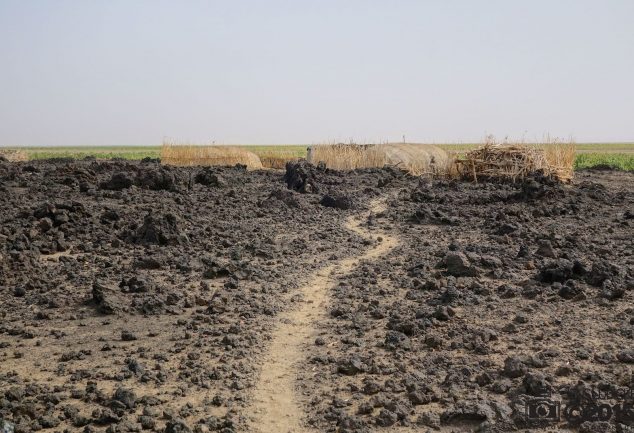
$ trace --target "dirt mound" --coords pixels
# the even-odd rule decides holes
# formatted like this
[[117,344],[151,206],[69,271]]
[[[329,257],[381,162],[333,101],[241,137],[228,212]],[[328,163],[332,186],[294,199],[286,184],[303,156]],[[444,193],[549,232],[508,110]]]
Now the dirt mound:
[[156,215],[150,211],[144,218],[143,224],[131,234],[128,238],[130,242],[139,244],[148,245],[154,244],[159,245],[178,245],[188,241],[187,236],[181,231],[179,218],[170,213],[162,215]]
[[274,189],[270,194],[261,204],[261,206],[269,207],[274,206],[281,204],[290,208],[300,208],[301,204],[296,196],[298,194],[291,190],[285,189]]
[[196,174],[194,179],[195,183],[211,187],[221,187],[226,185],[226,181],[217,173],[213,169],[205,168]]
[[328,207],[345,210],[352,209],[356,208],[356,203],[350,196],[342,195],[333,195],[327,194],[319,201],[322,206]]
[[288,188],[303,193],[319,193],[318,180],[318,169],[314,166],[305,160],[300,160],[296,162],[288,162],[286,165],[286,171],[284,178]]
[[151,167],[149,168],[143,167],[134,174],[129,172],[121,172],[113,174],[109,179],[100,183],[100,189],[118,191],[130,188],[133,185],[146,189],[158,191],[161,190],[172,191],[177,190],[178,180],[174,172],[162,167]]
[[139,187],[157,191],[161,190],[172,191],[177,189],[178,181],[174,172],[162,167],[153,167],[151,168],[143,169],[136,175],[135,184]]
[[559,180],[551,176],[546,176],[542,171],[538,171],[520,181],[521,190],[513,197],[522,200],[537,200],[545,198],[564,197],[566,192]]
[[106,181],[100,183],[99,188],[107,190],[119,191],[130,188],[134,183],[134,179],[130,177],[127,173],[115,173]]

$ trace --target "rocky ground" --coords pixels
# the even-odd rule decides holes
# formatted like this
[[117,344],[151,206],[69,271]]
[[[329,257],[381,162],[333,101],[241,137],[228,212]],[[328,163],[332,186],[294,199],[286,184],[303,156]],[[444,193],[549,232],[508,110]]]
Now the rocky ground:
[[322,431],[373,431],[397,425],[419,431],[480,431],[503,432],[529,428],[533,430],[632,431],[634,413],[602,423],[573,417],[573,422],[555,423],[526,412],[541,397],[547,395],[554,401],[578,399],[588,387],[615,393],[611,404],[632,404],[634,384],[634,307],[631,300],[634,287],[634,175],[609,172],[580,172],[573,186],[564,186],[538,178],[516,185],[421,180],[400,190],[383,214],[377,215],[371,223],[399,236],[401,244],[382,260],[364,264],[334,287],[328,320],[321,324],[304,379],[306,389],[319,389],[306,396],[310,423]]
[[[348,218],[357,218],[368,233],[381,231],[398,242],[382,256],[365,259],[338,276],[323,305],[323,319],[308,324],[315,330],[297,367],[296,390],[302,424],[317,431],[470,431],[503,431],[554,428],[547,422],[534,426],[524,410],[534,396],[579,394],[585,385],[611,389],[634,387],[634,308],[632,304],[634,269],[634,175],[614,172],[583,172],[570,187],[539,178],[518,184],[446,182],[413,178],[391,169],[338,173],[304,164],[290,167],[287,172],[165,167],[154,161],[58,161],[0,163],[0,418],[15,424],[16,431],[106,431],[225,432],[253,430],[252,397],[272,338],[285,326],[280,317],[307,302],[299,289],[309,287],[317,271],[364,255],[382,239],[349,230]],[[572,429],[623,429],[627,421],[585,424]],[[369,203],[381,200],[388,204],[381,213],[368,211]]]

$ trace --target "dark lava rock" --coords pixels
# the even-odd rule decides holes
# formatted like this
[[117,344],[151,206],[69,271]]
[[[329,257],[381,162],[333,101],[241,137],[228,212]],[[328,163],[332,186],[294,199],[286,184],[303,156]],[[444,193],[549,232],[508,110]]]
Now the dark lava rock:
[[424,205],[415,211],[410,218],[410,221],[419,224],[451,225],[456,226],[460,224],[460,220],[458,218],[450,216],[446,211],[438,208],[433,208],[428,205]]
[[351,357],[351,358],[343,360],[338,363],[337,370],[339,373],[350,376],[355,375],[359,373],[367,370],[367,366],[357,357]]
[[119,287],[125,292],[132,293],[144,293],[148,292],[152,290],[154,286],[148,279],[143,277],[134,276],[126,280],[125,278],[119,283]]
[[579,425],[579,433],[627,433],[631,431],[626,427],[617,428],[616,424],[606,421],[585,421]]
[[185,421],[181,419],[175,419],[168,421],[163,433],[191,433],[192,431]]
[[562,283],[569,279],[573,276],[573,263],[566,259],[559,259],[549,263],[541,269],[537,277],[538,280],[547,283],[559,282]]
[[381,391],[381,385],[376,382],[372,381],[365,381],[363,389],[363,393],[367,395],[372,395],[376,394]]
[[376,425],[383,427],[388,427],[394,424],[399,420],[397,414],[386,409],[381,409],[379,413],[376,418]]
[[430,412],[424,412],[420,415],[416,421],[416,424],[420,426],[425,426],[430,427],[436,430],[439,430],[441,426],[440,419],[440,415],[434,412],[428,411]]
[[565,299],[569,300],[574,299],[578,300],[585,299],[585,295],[582,289],[576,285],[573,280],[569,280],[563,285],[562,285],[558,292],[559,296]]
[[477,275],[478,273],[477,269],[471,265],[467,257],[463,253],[459,252],[450,252],[445,255],[441,265],[447,268],[447,274],[457,277],[472,277]]
[[189,240],[186,235],[182,233],[179,227],[179,220],[175,215],[170,213],[162,215],[155,215],[150,212],[144,218],[144,222],[128,239],[133,243],[141,244],[176,245],[185,243]]
[[434,312],[432,316],[438,320],[443,321],[447,321],[451,319],[455,314],[455,312],[451,307],[443,306],[438,306]]
[[535,396],[539,396],[548,395],[553,389],[551,385],[542,374],[538,373],[529,373],[525,375],[523,381],[523,385],[525,390],[528,395]]
[[116,173],[107,181],[103,182],[99,185],[100,189],[120,191],[121,190],[129,188],[133,185],[134,181],[125,173]]
[[528,367],[517,357],[509,357],[505,359],[504,365],[504,369],[503,371],[504,375],[510,378],[515,378],[523,376],[528,372]]
[[349,416],[344,416],[340,418],[337,431],[341,433],[363,433],[370,432],[365,421],[357,417]]
[[102,425],[116,423],[120,421],[120,417],[112,410],[108,408],[98,408],[92,411],[92,417],[94,424]]
[[284,178],[288,188],[303,193],[315,193],[319,192],[319,188],[317,184],[317,169],[311,164],[304,160],[297,161],[291,161],[286,164],[286,171]]
[[125,405],[128,409],[132,409],[136,406],[136,402],[137,398],[135,393],[131,390],[126,388],[117,388],[114,394],[113,399]]
[[320,200],[320,204],[325,207],[329,207],[339,209],[346,210],[355,208],[355,204],[353,199],[347,196],[339,195],[326,195]]
[[165,264],[163,260],[152,257],[146,257],[136,260],[133,264],[133,266],[138,269],[153,270],[161,269]]
[[389,350],[394,350],[398,349],[409,350],[411,349],[411,342],[408,336],[401,332],[395,331],[388,331],[385,338],[385,347]]
[[634,349],[627,349],[620,352],[616,355],[618,360],[623,363],[632,364],[634,364]]
[[407,396],[412,405],[423,405],[428,404],[437,399],[436,394],[431,390],[417,389],[419,390],[413,390],[408,393]]
[[603,281],[602,287],[599,293],[599,297],[613,301],[618,300],[624,297],[626,292],[624,287],[609,280]]
[[160,168],[154,168],[142,170],[137,176],[135,180],[135,184],[142,188],[159,191],[160,190],[173,191],[177,189],[177,181],[174,173],[162,167]]
[[267,199],[262,202],[262,206],[266,207],[277,204],[281,204],[285,205],[290,208],[300,208],[301,204],[295,196],[297,194],[291,190],[275,189],[270,194]]
[[123,330],[121,333],[121,340],[124,341],[132,341],[137,340],[137,336],[135,334],[128,330]]
[[210,187],[221,187],[226,186],[226,181],[217,173],[213,169],[209,168],[205,168],[196,174],[194,178],[195,183],[203,185]]
[[13,401],[17,402],[21,401],[25,394],[24,388],[16,386],[14,386],[7,389],[4,393],[4,397],[9,401]]
[[542,199],[549,197],[563,196],[565,193],[560,182],[553,177],[544,175],[542,171],[537,171],[523,181],[521,185],[521,191],[516,194],[514,198],[521,200],[535,200]]
[[38,224],[40,229],[43,231],[41,232],[46,232],[50,230],[53,226],[53,222],[50,218],[46,217],[40,219]]
[[97,306],[100,313],[107,314],[114,314],[127,309],[127,307],[118,295],[119,291],[112,287],[100,281],[94,281],[92,289],[92,300]]
[[144,430],[149,430],[154,429],[156,425],[156,421],[153,417],[145,415],[138,416],[138,420]]
[[213,279],[225,277],[232,275],[226,264],[222,263],[212,260],[206,262],[206,266],[203,274],[203,278],[209,279]]
[[551,242],[547,240],[543,240],[545,241],[540,242],[539,246],[535,254],[541,256],[545,257],[554,258],[557,256],[554,250]]
[[60,423],[59,419],[53,416],[47,415],[45,415],[38,418],[38,422],[42,428],[46,428],[45,429],[57,427]]
[[496,234],[501,235],[507,235],[512,233],[518,231],[519,227],[519,226],[515,224],[505,223],[501,225],[500,225],[496,231]]
[[[454,407],[444,411],[441,415],[441,422],[446,423],[459,421],[482,422],[480,421],[501,422],[510,422],[511,408],[501,403],[487,400],[479,401],[459,401]],[[509,431],[507,430],[499,430],[502,431]]]

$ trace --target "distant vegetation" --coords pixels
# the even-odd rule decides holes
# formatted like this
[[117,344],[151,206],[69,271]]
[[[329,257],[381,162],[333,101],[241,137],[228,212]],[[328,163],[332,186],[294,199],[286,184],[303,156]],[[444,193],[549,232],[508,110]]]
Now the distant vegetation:
[[[81,159],[87,157],[94,157],[98,159],[118,158],[136,160],[147,157],[154,158],[159,158],[161,154],[161,146],[100,146],[96,147],[82,146],[75,147],[37,147],[19,148],[27,154],[29,159],[66,158]],[[591,168],[596,166],[603,167],[610,167],[623,170],[634,171],[634,143],[581,143],[576,145],[575,169]],[[278,168],[283,168],[285,161],[293,159],[306,157],[308,145],[243,145],[239,147],[254,153],[260,157],[264,166]],[[462,143],[460,144],[443,144],[437,145],[451,153],[462,154],[479,146],[479,143]]]
[[245,165],[250,169],[262,169],[263,166],[258,156],[253,153],[241,147],[235,146],[214,146],[184,145],[176,143],[169,143],[165,142],[162,146],[160,155],[162,164],[181,166],[233,166],[237,164]]
[[634,171],[634,153],[623,154],[617,153],[583,153],[577,155],[575,161],[575,170],[587,168],[602,168],[602,167],[622,170],[627,171]]
[[94,147],[90,146],[66,146],[64,147],[33,147],[23,148],[27,153],[30,159],[67,158],[80,159],[87,157],[94,157],[98,159],[103,159],[120,158],[134,160],[139,160],[146,157],[155,158],[160,158],[161,146],[98,146]]

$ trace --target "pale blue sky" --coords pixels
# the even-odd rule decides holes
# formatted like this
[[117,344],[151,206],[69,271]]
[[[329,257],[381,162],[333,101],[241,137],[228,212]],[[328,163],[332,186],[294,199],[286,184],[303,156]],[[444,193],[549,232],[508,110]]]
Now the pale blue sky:
[[480,0],[394,1],[350,0],[294,1],[26,0],[0,0],[0,145],[158,145],[165,138],[193,142],[242,143],[313,143],[353,138],[358,141],[398,140],[440,142],[480,140],[486,133],[534,140],[546,134],[583,141],[634,141],[634,0]]

